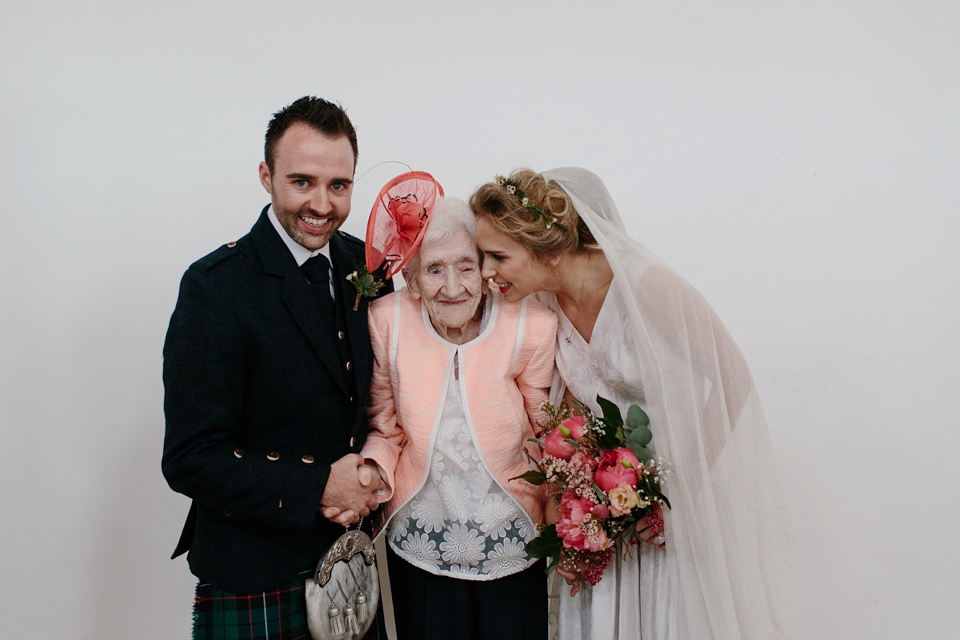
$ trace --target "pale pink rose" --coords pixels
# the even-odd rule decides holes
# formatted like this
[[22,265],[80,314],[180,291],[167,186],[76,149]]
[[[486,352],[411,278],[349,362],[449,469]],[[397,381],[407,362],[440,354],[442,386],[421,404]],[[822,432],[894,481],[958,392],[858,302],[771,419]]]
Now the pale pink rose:
[[635,489],[638,484],[636,469],[641,465],[630,449],[623,447],[618,447],[603,454],[599,465],[594,474],[594,481],[604,492],[608,492],[624,483]]
[[610,501],[610,512],[615,516],[622,516],[628,514],[634,507],[646,507],[648,503],[642,500],[634,489],[627,484],[623,483],[613,489],[607,494]]
[[565,437],[571,438],[577,441],[581,440],[585,431],[585,421],[583,417],[578,415],[574,415],[561,422],[560,427],[567,430]]
[[546,454],[564,460],[569,460],[578,449],[571,443],[566,441],[564,436],[559,428],[555,428],[548,433],[544,440],[544,450]]
[[593,514],[593,510],[597,505],[588,498],[578,498],[573,490],[567,490],[561,498],[555,525],[558,535],[563,541],[564,546],[581,550],[596,551],[604,549],[612,543],[607,538],[599,518]]

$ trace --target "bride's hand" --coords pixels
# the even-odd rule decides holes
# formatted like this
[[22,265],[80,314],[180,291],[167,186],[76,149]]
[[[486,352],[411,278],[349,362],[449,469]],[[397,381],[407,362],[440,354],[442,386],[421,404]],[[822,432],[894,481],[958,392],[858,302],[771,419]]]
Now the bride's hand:
[[662,550],[665,550],[664,524],[662,514],[660,507],[655,505],[653,513],[638,521],[637,524],[637,537],[642,541],[658,547]]

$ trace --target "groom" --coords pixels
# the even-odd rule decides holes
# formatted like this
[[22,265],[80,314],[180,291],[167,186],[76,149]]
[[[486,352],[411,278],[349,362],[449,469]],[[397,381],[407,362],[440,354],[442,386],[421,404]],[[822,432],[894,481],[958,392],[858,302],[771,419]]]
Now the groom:
[[365,407],[372,362],[367,325],[367,300],[354,307],[356,293],[346,277],[365,261],[362,242],[338,230],[350,212],[357,146],[355,129],[340,106],[314,97],[303,97],[275,114],[268,127],[259,178],[272,199],[248,234],[197,261],[185,272],[164,345],[165,433],[162,468],[170,487],[194,500],[173,558],[187,551],[190,569],[199,579],[195,601],[194,638],[308,638],[302,582],[327,547],[344,531],[343,526],[321,516],[320,509],[365,515],[378,504],[375,495],[383,484],[357,454],[367,434]]

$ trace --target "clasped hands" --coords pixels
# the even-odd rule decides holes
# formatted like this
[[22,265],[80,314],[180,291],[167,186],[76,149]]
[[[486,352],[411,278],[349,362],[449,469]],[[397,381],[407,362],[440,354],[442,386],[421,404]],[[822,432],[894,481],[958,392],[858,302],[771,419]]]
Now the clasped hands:
[[378,468],[357,454],[347,454],[332,464],[329,477],[321,501],[320,513],[328,519],[341,525],[346,526],[366,516],[379,505],[381,492],[386,492],[386,485],[382,479]]

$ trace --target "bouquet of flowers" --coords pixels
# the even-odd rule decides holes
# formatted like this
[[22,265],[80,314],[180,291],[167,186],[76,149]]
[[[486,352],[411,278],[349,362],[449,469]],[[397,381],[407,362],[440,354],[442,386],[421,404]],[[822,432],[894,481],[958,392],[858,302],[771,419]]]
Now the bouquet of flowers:
[[538,536],[525,546],[530,556],[552,558],[548,570],[559,564],[578,573],[587,584],[593,586],[599,582],[612,557],[617,541],[637,543],[637,522],[665,507],[669,509],[669,502],[661,491],[661,479],[668,472],[663,458],[653,458],[647,447],[652,439],[648,415],[638,405],[630,405],[624,421],[619,407],[599,395],[597,399],[604,417],[598,417],[577,402],[581,415],[572,415],[569,407],[558,408],[547,402],[542,407],[547,416],[541,437],[534,440],[544,453],[537,469],[516,477],[538,486],[547,483],[550,497],[559,497],[559,507],[555,525],[538,525]]

